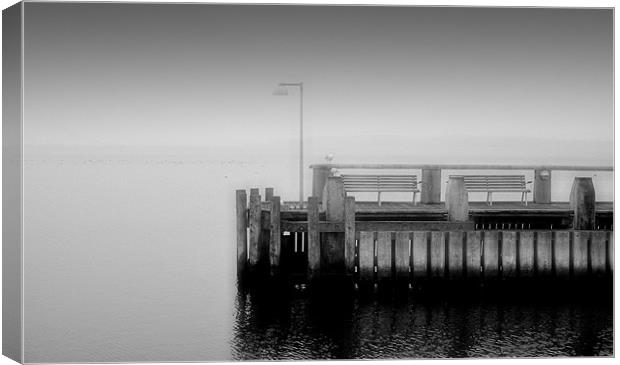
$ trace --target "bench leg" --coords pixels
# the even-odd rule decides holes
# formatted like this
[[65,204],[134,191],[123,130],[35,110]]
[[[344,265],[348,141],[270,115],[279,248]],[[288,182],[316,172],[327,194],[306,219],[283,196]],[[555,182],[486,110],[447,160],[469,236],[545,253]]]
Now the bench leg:
[[491,206],[492,204],[492,192],[488,192],[488,205]]
[[416,193],[414,190],[413,195],[413,205],[416,205]]
[[378,205],[381,206],[381,193],[379,190],[378,195]]
[[528,193],[526,192],[524,192],[524,201],[526,207],[528,204]]

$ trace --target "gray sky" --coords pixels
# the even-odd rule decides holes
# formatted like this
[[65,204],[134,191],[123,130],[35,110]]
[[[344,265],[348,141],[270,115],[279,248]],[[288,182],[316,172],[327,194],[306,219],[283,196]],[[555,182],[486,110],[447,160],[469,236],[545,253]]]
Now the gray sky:
[[196,146],[243,145],[258,140],[295,151],[298,134],[298,99],[294,92],[288,97],[271,96],[278,81],[304,81],[307,149],[311,155],[333,151],[353,154],[374,149],[389,154],[415,154],[421,149],[430,155],[447,151],[479,151],[482,157],[486,144],[516,158],[519,153],[502,151],[502,147],[579,156],[611,163],[613,149],[612,66],[612,10],[585,9],[496,9],[474,8],[275,6],[95,4],[62,4],[26,3],[25,61],[25,142],[29,145],[191,145]]

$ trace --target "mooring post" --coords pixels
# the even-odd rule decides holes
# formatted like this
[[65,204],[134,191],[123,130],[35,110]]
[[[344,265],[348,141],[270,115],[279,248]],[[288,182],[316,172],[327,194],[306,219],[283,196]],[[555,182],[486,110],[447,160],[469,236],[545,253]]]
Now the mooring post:
[[469,220],[469,214],[468,195],[463,176],[450,176],[447,187],[445,204],[448,211],[448,220],[456,222],[464,222]]
[[250,193],[249,214],[249,227],[250,231],[249,254],[249,263],[252,268],[256,267],[260,259],[261,250],[260,249],[261,233],[262,229],[261,224],[261,197],[258,189],[253,188]]
[[342,177],[336,176],[329,176],[325,185],[324,188],[322,200],[323,207],[326,212],[326,220],[334,222],[343,221],[344,217],[344,202],[345,198],[344,183]]
[[534,184],[533,203],[551,203],[551,170],[543,169],[538,169],[534,171]]
[[280,213],[280,208],[281,204],[279,196],[272,196],[270,200],[271,201],[270,216],[270,235],[269,250],[270,272],[272,276],[278,275],[280,266],[281,246]]
[[271,202],[273,197],[274,197],[274,188],[270,187],[266,188],[265,189],[265,201],[267,202]]
[[570,194],[570,206],[573,213],[573,229],[578,230],[593,230],[595,227],[595,192],[591,177],[575,177]]
[[[321,252],[321,273],[342,274],[345,272],[345,257],[344,232],[325,232],[322,237]],[[345,218],[345,200],[344,183],[342,177],[329,176],[326,184],[324,188],[323,201],[323,207],[325,210],[326,220],[331,223],[343,223]]]
[[322,200],[323,190],[331,171],[331,168],[323,166],[313,166],[313,179],[312,196],[317,197],[321,202]]
[[308,245],[307,249],[308,255],[308,275],[310,280],[314,279],[318,276],[320,268],[320,243],[319,220],[318,197],[308,197]]
[[355,197],[346,197],[345,200],[344,220],[345,224],[345,265],[347,274],[352,275],[355,269],[355,201]]
[[426,169],[422,169],[421,204],[435,204],[440,203],[441,193],[441,169],[435,168],[430,168]]
[[247,196],[245,190],[236,190],[236,211],[237,255],[237,272],[238,276],[242,276],[246,273],[247,255]]

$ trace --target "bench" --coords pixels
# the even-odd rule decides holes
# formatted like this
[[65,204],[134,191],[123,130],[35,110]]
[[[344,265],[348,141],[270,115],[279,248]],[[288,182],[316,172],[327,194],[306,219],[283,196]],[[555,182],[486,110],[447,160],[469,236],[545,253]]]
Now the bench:
[[492,192],[521,192],[521,200],[527,207],[527,195],[530,191],[525,185],[531,183],[531,181],[525,181],[525,175],[451,175],[451,177],[456,176],[461,176],[464,178],[465,186],[468,192],[487,192],[487,204],[492,205]]
[[381,206],[381,192],[413,192],[413,202],[415,205],[416,195],[419,191],[417,177],[416,175],[342,175],[345,193],[350,192],[378,192],[378,205]]

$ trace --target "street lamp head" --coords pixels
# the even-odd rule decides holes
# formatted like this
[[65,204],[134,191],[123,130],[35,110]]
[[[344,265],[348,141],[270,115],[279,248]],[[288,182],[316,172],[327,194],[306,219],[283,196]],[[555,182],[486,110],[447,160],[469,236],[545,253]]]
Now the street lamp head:
[[274,96],[287,96],[288,94],[288,90],[286,87],[278,85],[274,90],[273,93]]

